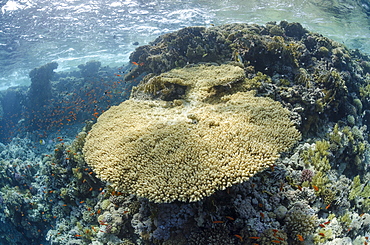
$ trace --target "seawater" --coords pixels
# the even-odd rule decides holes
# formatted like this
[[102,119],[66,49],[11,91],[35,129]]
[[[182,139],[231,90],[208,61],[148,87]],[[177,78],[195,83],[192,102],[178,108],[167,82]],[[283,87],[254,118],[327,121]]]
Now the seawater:
[[207,26],[238,22],[264,24],[269,21],[277,21],[286,20],[290,22],[300,22],[303,26],[311,31],[318,32],[339,42],[346,44],[350,48],[357,48],[366,53],[370,53],[370,39],[369,22],[370,4],[368,0],[345,1],[323,0],[254,0],[250,1],[236,0],[217,0],[213,1],[197,0],[126,0],[122,1],[112,0],[95,1],[91,0],[63,0],[59,1],[37,0],[10,0],[0,2],[0,91],[15,85],[30,85],[29,72],[33,69],[49,62],[56,61],[59,65],[57,71],[68,71],[77,69],[77,66],[91,60],[99,60],[103,65],[120,66],[128,62],[129,55],[137,46],[146,44],[154,40],[158,36],[188,26]]

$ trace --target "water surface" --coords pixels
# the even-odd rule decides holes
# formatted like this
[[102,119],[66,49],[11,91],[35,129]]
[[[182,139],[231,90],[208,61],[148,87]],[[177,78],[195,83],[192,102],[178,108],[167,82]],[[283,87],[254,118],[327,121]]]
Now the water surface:
[[127,0],[123,1],[109,0],[96,1],[90,0],[63,0],[59,1],[37,0],[13,0],[1,2],[0,23],[0,90],[15,85],[30,85],[29,70],[55,60],[59,65],[58,71],[73,70],[79,65],[91,60],[99,60],[104,65],[119,66],[128,61],[129,54],[139,45],[147,44],[161,34],[170,32],[188,26],[200,25],[205,26],[239,22],[263,24],[269,21],[279,21],[283,20],[302,23],[304,27],[344,43],[351,48],[357,48],[370,54],[370,36],[368,15],[370,6],[369,1],[285,0],[255,0],[251,1],[235,0],[216,0],[210,1],[200,0]]

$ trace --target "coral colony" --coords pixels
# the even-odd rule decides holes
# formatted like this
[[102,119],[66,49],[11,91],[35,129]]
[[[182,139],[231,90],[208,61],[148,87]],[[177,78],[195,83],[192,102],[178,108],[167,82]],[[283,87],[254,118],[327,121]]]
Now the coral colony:
[[[31,88],[10,89],[2,94],[1,124],[3,141],[11,141],[6,145],[0,144],[0,168],[1,180],[0,212],[2,239],[8,243],[31,244],[211,244],[215,245],[238,244],[367,244],[370,226],[369,143],[370,99],[370,58],[316,33],[311,33],[299,24],[283,22],[264,25],[233,24],[209,27],[189,27],[159,37],[148,45],[137,47],[130,57],[130,64],[119,70],[102,66],[96,60],[79,66],[79,71],[72,73],[54,72],[57,64],[51,63],[31,71]],[[74,135],[61,136],[67,126]],[[35,137],[29,131],[39,133]],[[83,130],[78,127],[85,122]],[[20,100],[24,106],[18,107]]]

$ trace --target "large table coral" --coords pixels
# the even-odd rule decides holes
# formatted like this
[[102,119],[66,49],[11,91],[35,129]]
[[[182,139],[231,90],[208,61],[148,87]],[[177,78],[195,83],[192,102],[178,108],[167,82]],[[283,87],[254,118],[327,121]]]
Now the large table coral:
[[[253,91],[243,92],[230,90],[229,94],[224,91],[222,96],[218,96],[215,86],[233,86],[242,88],[249,80],[245,78],[240,67],[231,65],[213,66],[202,65],[195,67],[176,69],[157,77],[152,77],[143,87],[162,88],[163,84],[184,86],[185,94],[174,102],[131,99],[111,108],[100,117],[88,135],[84,149],[85,159],[101,179],[108,181],[120,191],[126,191],[156,202],[189,201],[196,201],[219,190],[247,180],[256,173],[272,165],[282,151],[289,149],[300,137],[300,133],[296,130],[289,118],[289,111],[283,108],[281,104],[269,98],[255,97]],[[214,97],[211,103],[203,102],[203,99]]]

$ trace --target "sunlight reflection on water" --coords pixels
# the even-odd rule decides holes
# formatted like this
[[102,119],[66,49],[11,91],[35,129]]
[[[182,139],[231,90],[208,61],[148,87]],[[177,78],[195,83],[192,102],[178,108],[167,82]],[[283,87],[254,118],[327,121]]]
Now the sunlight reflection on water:
[[264,24],[269,21],[278,21],[283,20],[301,22],[304,27],[344,43],[351,48],[358,48],[369,53],[370,47],[368,25],[368,18],[364,10],[366,6],[356,5],[350,2],[342,1],[337,7],[327,3],[333,1],[313,0],[309,1],[303,0],[268,0],[256,1],[232,0],[227,1],[221,0],[214,1],[196,0],[167,0],[161,1],[127,0],[123,1],[109,0],[99,1],[63,0],[59,1],[37,0],[14,0],[9,2],[1,8],[0,27],[0,87],[6,87],[10,84],[29,85],[28,72],[32,69],[52,61],[58,61],[60,70],[74,70],[78,65],[97,58],[104,65],[119,66],[128,61],[128,56],[137,46],[132,44],[136,42],[142,45],[154,40],[159,35],[176,30],[187,26],[231,23],[236,22],[242,22]]

